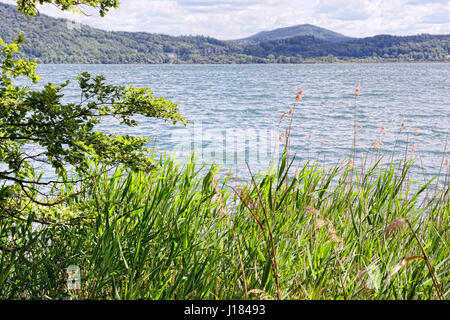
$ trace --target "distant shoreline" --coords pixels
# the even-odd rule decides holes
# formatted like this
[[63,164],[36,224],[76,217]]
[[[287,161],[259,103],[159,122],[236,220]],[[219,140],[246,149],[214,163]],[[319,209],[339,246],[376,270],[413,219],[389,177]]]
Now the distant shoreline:
[[359,61],[326,62],[314,62],[292,63],[47,63],[37,62],[38,65],[324,65],[357,64],[427,64],[431,63],[436,64],[442,63],[445,64],[450,63],[450,59],[445,61],[365,61],[357,62]]

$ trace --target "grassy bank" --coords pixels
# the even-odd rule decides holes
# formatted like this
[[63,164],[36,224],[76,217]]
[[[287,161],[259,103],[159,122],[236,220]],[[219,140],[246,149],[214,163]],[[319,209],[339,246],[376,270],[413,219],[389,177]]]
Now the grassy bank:
[[[101,175],[91,182],[89,191],[76,197],[68,204],[48,210],[55,222],[36,229],[25,223],[17,225],[16,237],[25,243],[29,249],[0,253],[0,297],[4,299],[30,298],[45,299],[266,299],[448,299],[450,287],[448,189],[440,190],[424,183],[413,192],[407,178],[410,162],[382,166],[377,164],[363,173],[348,166],[336,167],[327,171],[309,163],[298,169],[291,168],[292,161],[285,158],[271,174],[250,176],[247,183],[239,184],[228,176],[221,180],[215,166],[208,168],[196,167],[194,159],[188,165],[178,165],[170,159],[160,160],[160,169],[152,173],[131,173],[121,169],[112,174]],[[78,264],[82,273],[82,290],[66,291],[66,267]],[[32,218],[42,217],[46,210],[38,209]],[[6,232],[7,226],[3,219],[1,232]]]
[[[7,299],[350,299],[448,299],[450,294],[449,184],[450,166],[445,162],[446,142],[438,176],[430,180],[411,174],[415,144],[409,154],[407,137],[404,155],[394,159],[400,148],[395,141],[391,156],[385,159],[380,152],[385,134],[385,124],[372,147],[377,153],[361,158],[361,166],[355,165],[358,133],[357,110],[358,83],[355,93],[354,135],[351,155],[336,167],[327,170],[318,163],[308,162],[294,168],[295,159],[290,153],[290,133],[295,106],[300,102],[302,91],[297,92],[296,104],[282,115],[279,122],[280,140],[285,142],[284,152],[277,164],[264,173],[253,173],[249,164],[247,175],[239,177],[219,170],[215,165],[199,166],[194,156],[185,164],[176,163],[172,158],[163,157],[151,172],[132,172],[124,167],[105,171],[103,167],[90,162],[89,180],[78,184],[64,184],[57,192],[69,195],[68,200],[55,205],[24,203],[10,195],[8,202],[0,203],[0,298]],[[72,264],[81,269],[81,290],[69,290],[67,268]],[[406,120],[400,125],[399,134],[404,130]]]

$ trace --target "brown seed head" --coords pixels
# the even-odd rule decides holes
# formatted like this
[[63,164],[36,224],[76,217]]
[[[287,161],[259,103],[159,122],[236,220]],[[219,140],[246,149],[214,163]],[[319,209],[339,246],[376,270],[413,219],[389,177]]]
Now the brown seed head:
[[385,123],[387,122],[383,123],[381,127],[381,131],[384,137],[385,135],[386,137],[386,127],[387,123]]
[[351,170],[353,167],[354,162],[353,159],[349,159],[348,166]]
[[214,190],[215,188],[216,193],[221,194],[221,191],[219,187],[218,186],[218,181],[214,172],[211,171],[214,184],[213,183]]
[[302,94],[303,92],[301,88],[297,93],[296,97],[296,101],[300,101],[302,97]]
[[286,116],[287,112],[284,112],[280,118],[279,123],[280,125],[281,123],[282,122],[284,117]]
[[331,241],[334,242],[338,243],[342,242],[341,238],[335,233],[330,233],[330,237],[329,235]]
[[295,180],[299,180],[300,169],[298,167],[295,172]]
[[248,294],[253,294],[257,296],[260,300],[274,300],[276,299],[269,294],[262,290],[258,289],[253,289],[249,291]]
[[316,222],[315,226],[315,230],[319,230],[320,229],[326,225],[326,221],[321,219],[318,219]]
[[332,220],[327,219],[328,224],[328,228],[329,232],[335,234],[337,233],[332,222],[330,221]]
[[382,144],[383,144],[381,140],[379,139],[377,139],[372,145],[372,147],[377,149],[381,149]]
[[402,127],[404,127],[407,121],[407,119],[405,118],[402,123],[401,126]]
[[360,90],[360,83],[359,81],[356,85],[355,94],[355,96],[359,96]]
[[396,218],[389,224],[383,232],[384,233],[390,234],[403,228],[406,223],[407,225],[407,219],[403,218]]
[[226,209],[222,207],[219,212],[219,216],[228,216],[228,213]]
[[305,210],[310,213],[314,215],[318,215],[316,216],[320,215],[320,211],[313,207],[309,206],[308,206],[304,208],[306,209]]

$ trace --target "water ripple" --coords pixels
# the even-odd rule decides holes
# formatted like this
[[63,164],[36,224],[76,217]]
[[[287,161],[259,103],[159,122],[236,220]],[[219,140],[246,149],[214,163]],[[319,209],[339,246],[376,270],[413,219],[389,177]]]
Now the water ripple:
[[[292,153],[299,154],[299,162],[312,157],[331,165],[348,156],[353,142],[353,126],[355,102],[354,90],[357,82],[361,82],[361,92],[356,102],[358,123],[361,127],[357,139],[358,152],[375,152],[371,147],[375,139],[383,138],[382,148],[390,152],[395,144],[398,150],[404,150],[408,139],[410,148],[416,142],[428,175],[439,172],[446,137],[450,122],[450,64],[440,63],[403,63],[399,64],[335,64],[313,65],[39,65],[38,72],[41,78],[53,83],[61,83],[68,79],[73,80],[67,91],[66,101],[76,101],[79,97],[75,78],[83,71],[104,75],[108,82],[119,85],[150,86],[156,95],[178,102],[182,115],[192,122],[185,128],[179,125],[175,126],[155,119],[141,119],[139,129],[122,127],[115,123],[104,124],[101,129],[111,133],[144,135],[157,142],[157,147],[160,151],[176,149],[180,159],[190,154],[192,142],[203,149],[199,161],[221,161],[225,159],[238,159],[237,165],[234,161],[223,164],[225,168],[245,168],[246,155],[258,155],[250,157],[250,163],[255,170],[264,170],[271,158],[271,152],[278,137],[276,131],[280,116],[292,106],[298,89],[303,89],[303,100],[296,107],[291,131],[292,137],[291,145]],[[387,136],[380,136],[382,123],[386,123]],[[218,151],[232,152],[225,157],[217,156]],[[405,129],[400,133],[400,124],[408,118]],[[194,132],[200,125],[203,133]],[[413,134],[416,127],[419,131],[418,135]],[[444,156],[449,157],[448,150]]]

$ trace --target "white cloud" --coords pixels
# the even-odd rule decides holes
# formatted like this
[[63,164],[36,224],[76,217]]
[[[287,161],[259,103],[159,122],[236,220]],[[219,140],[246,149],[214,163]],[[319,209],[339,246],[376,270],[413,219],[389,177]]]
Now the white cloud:
[[426,15],[422,21],[423,22],[433,24],[444,24],[449,22],[450,20],[450,10],[447,11],[444,11],[433,13],[427,16]]
[[414,5],[422,5],[426,4],[435,3],[448,4],[449,2],[449,0],[410,0],[406,3]]
[[[234,39],[248,36],[260,31],[306,23],[318,25],[349,36],[360,37],[384,33],[403,35],[422,33],[447,33],[450,28],[450,0],[316,0],[312,1],[300,0],[122,0],[119,9],[110,11],[105,18],[100,18],[93,10],[85,9],[90,16],[61,12],[53,6],[46,5],[39,8],[40,12],[53,16],[66,18],[107,30],[138,31],[176,35],[204,35],[222,39]],[[14,0],[0,0],[2,2],[14,3]]]

